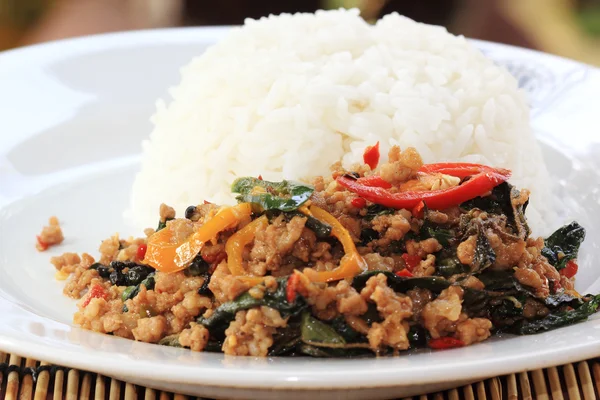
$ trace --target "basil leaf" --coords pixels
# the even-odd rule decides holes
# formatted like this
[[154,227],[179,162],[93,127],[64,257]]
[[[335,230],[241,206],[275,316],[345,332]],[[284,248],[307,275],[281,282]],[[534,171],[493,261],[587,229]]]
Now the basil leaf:
[[521,335],[533,334],[541,332],[555,329],[569,325],[586,320],[590,316],[597,312],[600,304],[600,295],[590,296],[589,300],[584,302],[577,308],[565,311],[551,313],[542,319],[532,320],[523,320],[514,328],[514,332]]
[[308,312],[303,312],[301,319],[301,325],[300,329],[301,333],[301,338],[304,343],[319,347],[319,344],[337,344],[342,345],[346,344],[345,339],[331,326],[315,318]]
[[296,210],[308,200],[314,191],[314,187],[308,184],[292,181],[284,180],[280,182],[272,182],[250,177],[237,178],[232,185],[231,189],[233,193],[239,193],[236,199],[241,202],[245,202],[254,204],[258,211],[277,210],[287,212]]
[[574,221],[560,228],[545,240],[545,246],[542,250],[542,254],[547,258],[549,263],[554,266],[558,271],[566,267],[567,262],[576,258],[580,247],[585,238],[586,233],[584,228]]
[[433,276],[425,277],[415,277],[413,278],[401,277],[389,271],[368,271],[354,277],[352,284],[353,287],[358,291],[362,290],[365,286],[368,279],[381,273],[387,276],[387,285],[396,292],[405,293],[409,290],[416,288],[421,288],[428,289],[437,294],[451,285],[445,278]]
[[205,318],[201,316],[196,321],[209,329],[211,335],[218,335],[222,334],[232,320],[234,320],[237,312],[260,306],[266,306],[278,310],[283,317],[292,316],[298,314],[307,307],[306,303],[302,297],[298,295],[293,303],[288,303],[286,291],[288,277],[277,278],[278,286],[274,292],[265,291],[263,297],[259,299],[252,297],[247,290],[234,300],[221,304],[213,313],[210,317]]

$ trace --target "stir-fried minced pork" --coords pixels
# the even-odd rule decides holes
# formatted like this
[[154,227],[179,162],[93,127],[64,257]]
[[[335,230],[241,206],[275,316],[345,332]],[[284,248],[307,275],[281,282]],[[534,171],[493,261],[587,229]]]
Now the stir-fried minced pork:
[[59,244],[63,242],[64,238],[63,233],[58,220],[55,216],[49,217],[49,222],[48,226],[44,226],[41,232],[37,237],[36,247],[38,251],[43,251],[47,250],[50,246],[54,246]]
[[[182,218],[177,218],[174,209],[164,204],[160,206],[157,229],[147,229],[143,238],[122,238],[116,234],[100,242],[98,262],[89,254],[66,253],[51,258],[58,279],[66,279],[64,294],[79,300],[73,323],[87,329],[145,342],[185,347],[195,351],[221,351],[227,355],[336,357],[395,354],[421,347],[440,349],[464,346],[483,341],[498,331],[527,334],[559,327],[587,317],[597,310],[600,296],[581,295],[574,290],[578,250],[586,231],[575,222],[565,226],[546,239],[530,237],[524,214],[529,192],[515,189],[507,183],[509,171],[472,164],[424,164],[415,149],[392,147],[387,162],[377,167],[364,164],[345,169],[338,163],[332,167],[332,176],[315,177],[312,184],[291,181],[271,182],[249,177],[237,179],[231,189],[239,194],[237,205],[224,207],[209,203],[188,206]],[[54,218],[39,239],[53,245],[49,236],[61,231]]]

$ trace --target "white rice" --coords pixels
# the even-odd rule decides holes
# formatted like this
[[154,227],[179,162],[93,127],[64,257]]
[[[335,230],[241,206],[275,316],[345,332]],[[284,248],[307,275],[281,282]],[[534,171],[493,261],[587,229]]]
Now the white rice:
[[135,221],[141,226],[153,226],[156,222],[159,204],[164,202],[175,207],[180,215],[187,206],[206,200],[219,203],[234,203],[229,184],[238,176],[262,176],[267,180],[294,179],[328,173],[330,164],[341,159],[346,166],[360,160],[365,147],[380,141],[383,156],[391,145],[414,146],[426,162],[456,160],[481,163],[508,168],[513,171],[512,184],[532,190],[532,199],[528,214],[531,223],[539,231],[546,231],[543,219],[550,214],[550,206],[543,203],[551,194],[548,174],[529,124],[529,112],[525,97],[510,74],[485,57],[462,37],[453,36],[443,28],[418,23],[396,14],[388,15],[374,25],[364,23],[357,10],[317,11],[317,13],[273,16],[259,20],[250,20],[184,67],[180,84],[171,89],[172,101],[159,100],[152,121],[155,126],[149,140],[143,143],[142,167],[133,186],[131,205]]

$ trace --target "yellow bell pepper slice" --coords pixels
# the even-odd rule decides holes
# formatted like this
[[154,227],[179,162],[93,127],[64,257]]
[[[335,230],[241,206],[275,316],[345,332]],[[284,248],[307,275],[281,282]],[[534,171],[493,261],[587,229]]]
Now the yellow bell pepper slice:
[[[227,255],[229,272],[233,275],[236,276],[248,275],[243,266],[243,253],[245,246],[252,242],[257,232],[266,229],[268,222],[267,216],[263,215],[250,223],[230,237],[227,242],[225,248]],[[256,278],[261,280],[263,278]]]
[[148,238],[147,245],[147,249],[143,263],[149,265],[159,271],[169,273],[176,272],[185,269],[200,251],[205,243],[216,238],[219,233],[234,226],[239,223],[242,219],[250,217],[252,211],[250,203],[243,203],[232,207],[228,207],[221,210],[212,218],[204,223],[196,232],[191,235],[183,242],[178,243],[175,239],[171,230],[167,227],[153,234]]
[[332,235],[338,239],[342,245],[345,253],[338,268],[330,271],[316,271],[310,268],[303,269],[303,273],[313,282],[329,282],[348,278],[352,278],[366,269],[366,263],[357,250],[350,234],[336,218],[328,212],[312,204],[310,211],[314,217],[328,224],[332,227]]

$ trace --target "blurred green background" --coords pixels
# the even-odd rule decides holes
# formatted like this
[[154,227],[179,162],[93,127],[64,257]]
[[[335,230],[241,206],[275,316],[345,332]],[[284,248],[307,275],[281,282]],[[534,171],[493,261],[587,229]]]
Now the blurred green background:
[[246,17],[258,18],[272,13],[310,11],[321,8],[358,7],[364,18],[371,22],[390,12],[395,11],[421,22],[445,26],[452,33],[531,48],[575,59],[595,65],[600,66],[600,0],[238,0],[208,1],[204,0],[0,0],[0,50],[57,39],[104,32],[164,27],[241,24]]

